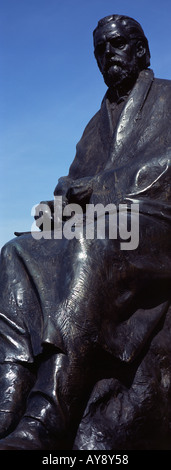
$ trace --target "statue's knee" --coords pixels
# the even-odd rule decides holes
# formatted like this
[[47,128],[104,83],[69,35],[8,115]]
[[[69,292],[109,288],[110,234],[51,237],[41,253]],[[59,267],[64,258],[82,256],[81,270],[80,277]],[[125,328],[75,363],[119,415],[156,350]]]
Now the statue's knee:
[[16,253],[16,248],[17,242],[16,244],[16,239],[12,240],[7,243],[2,247],[1,252],[1,258],[4,259],[5,259],[5,258],[10,260],[14,253]]

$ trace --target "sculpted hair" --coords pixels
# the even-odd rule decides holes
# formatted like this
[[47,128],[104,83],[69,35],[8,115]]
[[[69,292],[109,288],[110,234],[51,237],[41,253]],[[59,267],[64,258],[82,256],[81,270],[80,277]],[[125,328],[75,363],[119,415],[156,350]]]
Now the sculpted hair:
[[117,22],[124,27],[128,35],[131,40],[136,41],[141,40],[144,45],[145,45],[146,51],[145,57],[142,62],[142,68],[147,68],[150,64],[150,59],[151,55],[150,53],[148,41],[141,26],[137,21],[132,18],[127,16],[119,15],[116,14],[114,15],[107,16],[98,21],[98,25],[97,26],[93,32],[93,38],[95,38],[95,36],[96,32],[100,30],[100,28],[101,28],[111,22],[113,22],[117,23]]

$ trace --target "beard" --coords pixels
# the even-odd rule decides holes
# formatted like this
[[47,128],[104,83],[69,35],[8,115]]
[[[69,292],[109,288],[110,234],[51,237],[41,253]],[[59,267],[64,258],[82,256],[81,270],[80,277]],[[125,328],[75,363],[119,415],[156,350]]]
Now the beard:
[[103,76],[105,83],[108,87],[124,88],[128,88],[137,78],[139,74],[140,70],[136,60],[135,62],[135,60],[130,63],[122,62],[115,62],[108,65],[104,71]]

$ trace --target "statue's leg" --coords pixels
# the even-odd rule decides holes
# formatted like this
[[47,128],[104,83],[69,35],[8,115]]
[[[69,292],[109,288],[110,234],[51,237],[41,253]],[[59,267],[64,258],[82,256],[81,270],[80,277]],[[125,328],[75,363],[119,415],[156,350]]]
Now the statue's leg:
[[64,446],[66,441],[66,433],[67,425],[65,422],[66,411],[64,409],[64,404],[60,400],[59,395],[57,390],[58,386],[58,377],[60,374],[60,367],[64,368],[63,361],[65,361],[64,355],[60,354],[55,354],[54,350],[49,350],[41,361],[38,371],[37,379],[28,397],[25,412],[15,430],[8,436],[0,441],[0,449],[8,450],[17,449],[30,449],[55,449],[62,444],[63,435],[65,435]]
[[[108,333],[115,330],[115,325],[120,321],[124,321],[136,306],[134,302],[140,282],[145,280],[144,290],[154,271],[155,284],[159,282],[162,276],[167,280],[168,270],[163,267],[164,273],[156,269],[156,264],[160,268],[159,253],[157,249],[157,258],[152,252],[151,261],[145,242],[142,250],[137,250],[136,258],[120,251],[119,242],[105,240],[79,241],[66,241],[61,252],[65,261],[59,271],[61,275],[55,280],[53,275],[56,271],[57,252],[54,240],[52,252],[48,251],[50,245],[49,240],[40,258],[39,274],[38,278],[40,294],[44,295],[43,301],[46,306],[46,325],[50,316],[50,321],[46,336],[45,328],[43,339],[58,348],[58,337],[61,336],[60,347],[65,347],[50,360],[48,370],[46,361],[42,361],[40,366],[37,381],[29,397],[25,415],[14,432],[2,443],[0,448],[44,448],[50,448],[53,442],[54,448],[61,448],[62,435],[66,437],[78,405],[80,411],[85,403],[94,381],[98,380],[98,375],[93,373],[93,366],[94,352],[97,346],[112,352],[112,347]],[[56,428],[49,427],[52,402],[53,413],[56,418]],[[50,384],[50,379],[51,373],[56,386],[47,390],[45,377]],[[51,268],[56,270],[51,272],[50,281],[47,264],[50,255]],[[37,266],[31,258],[31,265],[35,276]],[[143,260],[150,262],[150,269],[147,277],[147,268]],[[57,288],[60,295],[60,302],[55,296]],[[99,375],[104,374],[99,365]],[[43,273],[47,274],[42,285]],[[80,423],[78,414],[75,423]],[[59,433],[58,421],[61,425]],[[43,260],[44,272],[42,268],[42,259]],[[25,263],[29,259],[25,256]],[[47,261],[44,259],[47,254]],[[64,414],[62,417],[61,409]]]
[[24,414],[15,430],[4,439],[0,440],[0,450],[43,450],[72,449],[73,444],[77,428],[87,400],[87,392],[85,382],[89,380],[87,376],[85,367],[77,358],[77,362],[67,355],[59,352],[55,352],[54,348],[48,347],[46,348],[45,354],[41,361],[37,375],[37,379],[28,397],[26,409]]
[[[33,315],[30,306],[28,293],[29,289],[29,280],[22,262],[18,256],[15,247],[15,243],[11,242],[2,249],[0,264],[0,438],[6,436],[15,428],[24,412],[28,394],[34,383],[35,379],[35,370],[33,367],[34,358],[31,337],[28,327],[25,314],[26,305],[30,316]],[[36,306],[36,297],[30,285],[30,293],[32,300],[32,306]]]
[[[14,415],[18,414],[19,425],[15,420],[12,426],[6,426],[6,439],[1,439],[0,448],[37,448],[58,448],[58,446],[65,445],[70,436],[68,423],[73,421],[72,430],[77,427],[80,417],[76,417],[78,404],[77,397],[85,404],[83,397],[85,390],[86,373],[81,363],[81,352],[73,350],[73,341],[78,335],[80,347],[84,347],[78,329],[76,335],[72,327],[75,321],[69,314],[69,309],[65,310],[65,322],[66,328],[58,321],[59,307],[57,291],[59,287],[62,298],[66,297],[70,291],[70,282],[66,281],[66,267],[60,277],[60,287],[57,274],[58,268],[58,258],[57,241],[53,242],[52,251],[50,242],[45,243],[45,247],[35,241],[26,237],[10,243],[3,249],[1,269],[1,297],[0,301],[1,309],[0,319],[1,323],[1,361],[4,371],[10,361],[11,371],[16,370],[16,381],[13,388],[14,394],[11,393],[13,383],[11,376],[8,376],[9,381],[8,385],[10,389],[9,398]],[[80,251],[78,242],[68,243],[68,240],[63,248],[63,252],[67,265],[67,273],[72,281],[77,283],[79,266],[73,270],[74,258],[76,265],[79,258]],[[29,395],[25,412],[23,417],[23,405],[22,386],[18,387],[16,382],[20,383],[18,370],[21,370],[26,396],[29,391],[24,372],[25,365],[27,371],[36,368],[37,372],[37,379]],[[43,308],[50,305],[44,324],[40,314],[40,301]],[[59,350],[58,344],[61,335],[64,346],[64,351]],[[31,345],[36,349],[37,354],[36,365],[31,363],[35,361]],[[3,382],[4,387],[2,395],[2,402],[5,395],[5,382]],[[39,350],[42,341],[45,347]],[[50,327],[46,324],[50,316]],[[69,345],[65,339],[66,335],[69,339]],[[38,345],[34,337],[35,333],[38,340]],[[52,331],[52,337],[49,336],[49,331]],[[15,363],[20,363],[16,369]],[[55,260],[52,265],[52,256]],[[2,403],[2,412],[5,407]],[[50,263],[50,271],[47,267]],[[20,413],[16,412],[20,407]],[[45,269],[41,268],[43,263]]]

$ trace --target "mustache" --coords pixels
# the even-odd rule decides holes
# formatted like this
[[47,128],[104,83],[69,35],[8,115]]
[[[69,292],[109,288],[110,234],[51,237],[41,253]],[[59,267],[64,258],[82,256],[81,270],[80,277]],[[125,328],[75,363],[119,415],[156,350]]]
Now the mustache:
[[107,58],[105,62],[104,68],[104,72],[107,72],[108,71],[110,67],[115,65],[121,67],[121,68],[125,68],[128,64],[123,60],[118,58],[110,57],[112,58]]

